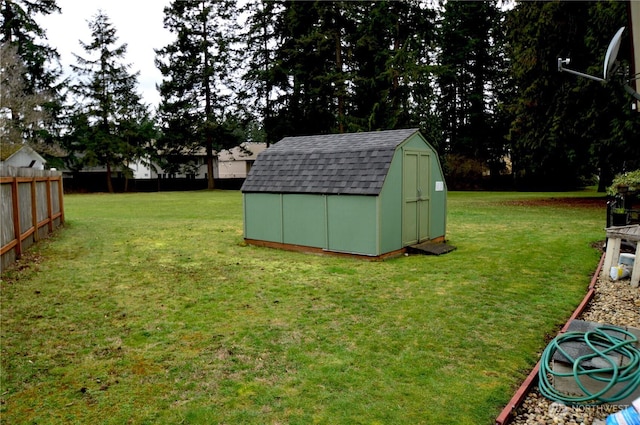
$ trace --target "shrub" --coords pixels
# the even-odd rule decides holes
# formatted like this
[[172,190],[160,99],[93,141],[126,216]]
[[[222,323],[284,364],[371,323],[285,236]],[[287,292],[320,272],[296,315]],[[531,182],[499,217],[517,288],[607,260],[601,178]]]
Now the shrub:
[[621,193],[633,193],[640,190],[640,169],[621,174],[618,174],[614,179],[612,183],[607,189],[607,194],[611,196]]

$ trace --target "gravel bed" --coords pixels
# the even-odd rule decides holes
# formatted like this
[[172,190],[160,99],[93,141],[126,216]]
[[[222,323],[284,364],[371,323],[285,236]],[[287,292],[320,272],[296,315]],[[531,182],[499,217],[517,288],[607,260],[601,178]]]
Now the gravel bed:
[[[553,425],[557,424],[572,425],[604,425],[606,417],[628,406],[582,406],[570,407],[550,401],[539,393],[538,388],[534,386],[521,405],[516,411],[516,415],[510,423],[514,425]],[[594,296],[585,310],[577,319],[619,326],[625,326],[640,327],[640,288],[631,288],[629,279],[612,282],[607,279],[598,279],[595,285]]]

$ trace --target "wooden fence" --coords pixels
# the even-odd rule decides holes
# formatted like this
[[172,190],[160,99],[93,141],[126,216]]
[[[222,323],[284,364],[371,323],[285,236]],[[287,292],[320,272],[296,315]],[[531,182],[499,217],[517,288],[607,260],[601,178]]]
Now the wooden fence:
[[21,257],[25,249],[48,235],[64,223],[63,190],[62,173],[57,171],[41,170],[0,166],[0,269],[4,270],[9,265]]

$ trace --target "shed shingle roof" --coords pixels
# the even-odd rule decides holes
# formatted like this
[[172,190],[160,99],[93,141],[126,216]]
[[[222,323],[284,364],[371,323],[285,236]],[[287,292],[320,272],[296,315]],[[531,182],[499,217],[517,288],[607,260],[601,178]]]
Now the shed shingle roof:
[[373,132],[293,137],[286,137],[263,152],[259,155],[242,187],[242,192],[303,193],[377,195],[381,190],[396,148],[415,133],[418,129],[405,129]]

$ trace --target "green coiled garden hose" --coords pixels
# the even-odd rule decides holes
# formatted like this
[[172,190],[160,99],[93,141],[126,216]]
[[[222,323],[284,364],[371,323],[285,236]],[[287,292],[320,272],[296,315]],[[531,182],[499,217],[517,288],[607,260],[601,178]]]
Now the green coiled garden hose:
[[[539,389],[542,395],[553,401],[571,405],[592,405],[617,402],[631,395],[640,385],[640,351],[635,345],[638,341],[637,337],[628,331],[612,326],[602,326],[586,332],[567,332],[556,337],[545,349],[540,360],[539,379]],[[553,385],[553,378],[570,378],[574,378],[583,395],[570,395],[557,391]],[[551,370],[551,361],[556,352],[561,353],[573,366],[572,372],[562,373]],[[562,346],[569,342],[579,342],[585,344],[592,351],[573,359]],[[586,377],[603,383],[603,387],[599,391],[592,393],[587,390],[582,382]],[[607,363],[609,367],[590,369],[584,368],[585,362],[598,358]],[[623,357],[622,366],[608,356],[615,353]],[[623,385],[612,394],[608,394],[612,388],[619,384]],[[627,339],[622,339],[612,333],[625,335]]]

